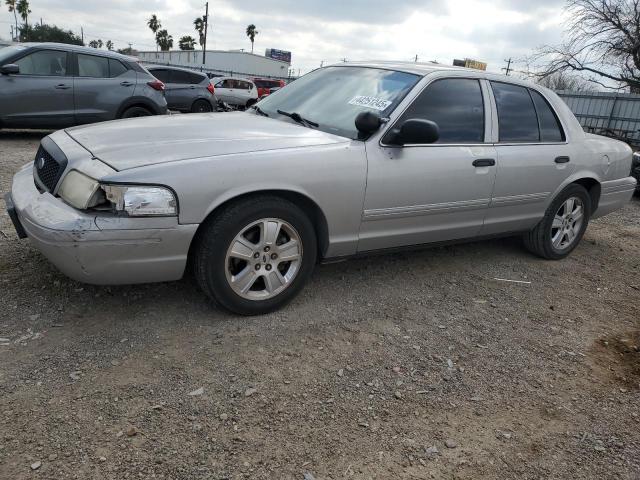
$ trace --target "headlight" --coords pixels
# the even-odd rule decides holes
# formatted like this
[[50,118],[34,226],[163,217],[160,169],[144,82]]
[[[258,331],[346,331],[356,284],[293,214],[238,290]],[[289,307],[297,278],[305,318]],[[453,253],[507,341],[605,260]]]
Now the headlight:
[[140,186],[102,185],[102,189],[106,195],[106,199],[112,203],[117,211],[125,213],[131,216],[174,216],[178,214],[177,205],[177,201],[172,191],[166,188],[157,186]]
[[75,170],[71,170],[66,175],[57,193],[61,198],[74,207],[83,210],[97,205],[104,202],[104,193],[100,189],[100,185],[98,181],[83,174]]

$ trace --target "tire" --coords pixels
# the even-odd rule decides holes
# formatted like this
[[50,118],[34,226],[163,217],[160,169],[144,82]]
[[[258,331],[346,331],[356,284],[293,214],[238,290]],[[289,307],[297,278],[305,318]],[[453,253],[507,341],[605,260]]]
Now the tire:
[[203,113],[212,112],[213,109],[211,105],[208,101],[201,99],[194,101],[191,110],[192,113]]
[[127,109],[122,114],[121,118],[125,119],[126,118],[134,118],[139,117],[150,116],[153,114],[149,110],[143,107],[138,106],[134,106]]
[[[203,292],[227,310],[242,315],[257,315],[269,313],[284,306],[298,294],[311,275],[317,259],[317,239],[313,224],[300,208],[288,201],[274,196],[256,196],[231,205],[204,223],[196,241],[192,259],[196,280]],[[274,243],[270,237],[265,241],[264,231],[271,232],[271,238],[276,230],[280,231]],[[294,259],[297,253],[299,258],[289,261],[282,261],[285,257]],[[290,242],[298,239],[298,245]]]
[[[548,208],[544,217],[534,229],[524,234],[523,238],[525,246],[529,251],[545,259],[558,260],[566,257],[575,249],[580,242],[587,228],[591,213],[591,197],[585,188],[577,184],[571,184],[556,197]],[[578,207],[582,205],[582,216],[578,217]],[[573,208],[567,202],[573,198]],[[567,212],[567,208],[571,208],[572,212]]]

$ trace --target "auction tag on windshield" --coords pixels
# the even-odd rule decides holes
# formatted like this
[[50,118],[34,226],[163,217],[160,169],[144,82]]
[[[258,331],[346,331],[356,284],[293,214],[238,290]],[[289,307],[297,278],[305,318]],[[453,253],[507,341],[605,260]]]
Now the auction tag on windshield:
[[381,99],[376,97],[366,96],[357,96],[348,102],[352,105],[370,108],[380,111],[386,110],[392,103],[391,101]]

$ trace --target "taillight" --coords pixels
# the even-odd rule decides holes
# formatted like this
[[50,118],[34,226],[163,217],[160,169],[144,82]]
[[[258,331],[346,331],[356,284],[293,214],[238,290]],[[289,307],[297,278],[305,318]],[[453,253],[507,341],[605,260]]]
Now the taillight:
[[155,90],[160,91],[164,91],[165,89],[165,84],[159,80],[156,79],[147,83],[149,86]]
[[213,84],[209,83],[207,87],[207,90],[213,95],[215,94],[215,90]]

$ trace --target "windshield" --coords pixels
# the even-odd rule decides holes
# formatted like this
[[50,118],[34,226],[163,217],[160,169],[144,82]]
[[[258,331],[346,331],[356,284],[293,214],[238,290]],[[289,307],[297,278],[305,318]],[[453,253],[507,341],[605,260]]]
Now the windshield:
[[5,60],[17,53],[25,49],[25,47],[19,46],[7,46],[9,47],[0,48],[0,66],[4,64]]
[[313,71],[259,102],[259,109],[270,117],[290,121],[296,121],[277,112],[295,113],[307,121],[318,125],[316,129],[352,139],[358,139],[358,132],[355,126],[355,118],[361,111],[375,111],[382,117],[388,116],[404,97],[419,80],[419,76],[407,73],[373,68],[357,67],[338,67],[325,68]]

